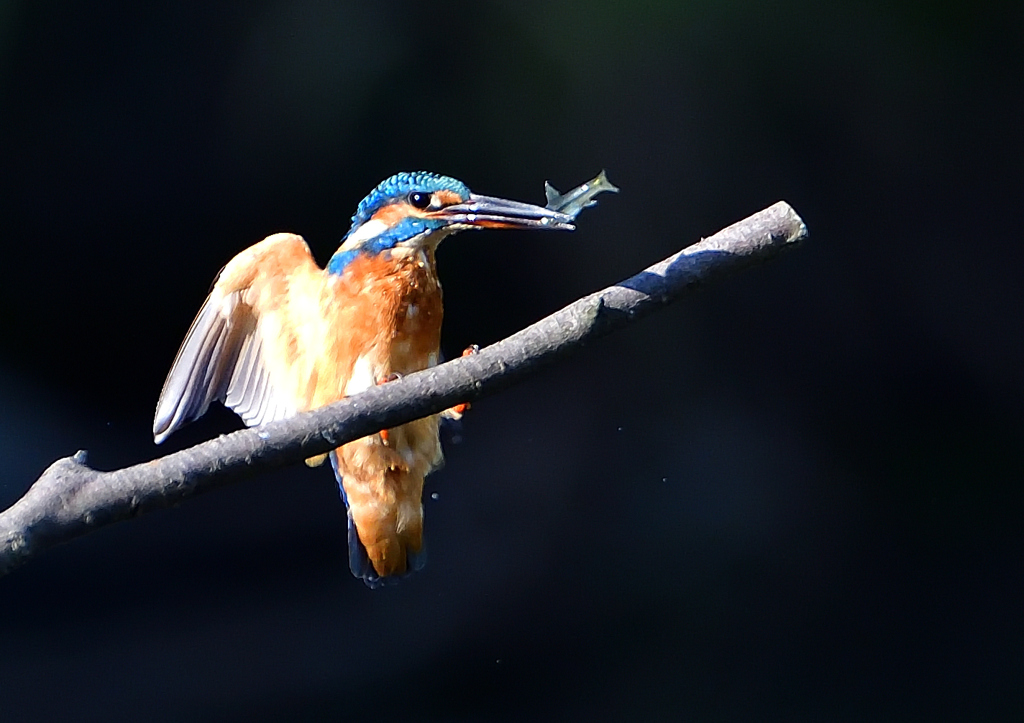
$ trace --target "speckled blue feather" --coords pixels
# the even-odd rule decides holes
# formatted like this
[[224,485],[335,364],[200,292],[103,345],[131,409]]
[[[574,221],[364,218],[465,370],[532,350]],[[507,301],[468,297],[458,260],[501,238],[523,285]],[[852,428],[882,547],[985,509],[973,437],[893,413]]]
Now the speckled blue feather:
[[412,192],[417,191],[431,193],[442,190],[451,191],[459,195],[462,200],[468,200],[471,192],[465,184],[453,178],[429,172],[422,171],[399,173],[383,181],[360,202],[352,219],[352,227],[346,236],[371,218],[375,212],[387,204],[406,197]]

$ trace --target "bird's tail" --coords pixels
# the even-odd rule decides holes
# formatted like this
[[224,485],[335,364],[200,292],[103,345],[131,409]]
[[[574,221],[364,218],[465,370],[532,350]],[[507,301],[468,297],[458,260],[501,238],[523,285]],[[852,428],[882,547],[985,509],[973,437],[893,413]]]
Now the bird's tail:
[[[422,535],[422,478],[416,485],[414,480],[403,479],[411,474],[400,470],[389,470],[384,481],[388,493],[383,500],[365,488],[380,485],[362,485],[350,478],[347,492],[336,451],[330,453],[330,459],[347,512],[349,560],[350,568],[354,576],[361,579],[372,589],[395,582],[410,573],[421,570],[426,562],[426,552]],[[401,495],[403,491],[411,494]]]

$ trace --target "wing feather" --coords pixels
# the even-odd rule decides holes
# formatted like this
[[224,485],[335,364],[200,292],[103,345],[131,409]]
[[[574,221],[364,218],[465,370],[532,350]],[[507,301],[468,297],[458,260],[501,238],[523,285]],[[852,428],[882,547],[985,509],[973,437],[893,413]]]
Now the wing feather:
[[280,324],[260,324],[261,318],[280,313],[279,307],[288,303],[279,296],[302,286],[297,280],[309,281],[320,272],[302,238],[291,234],[276,234],[242,252],[225,267],[193,323],[173,363],[158,401],[154,421],[154,439],[159,444],[177,429],[205,413],[212,401],[220,401],[237,413],[248,427],[294,415],[300,401],[290,397],[289,369],[281,367],[280,356],[276,368],[268,368],[263,327],[280,328]]
[[260,363],[260,348],[259,337],[254,334],[250,334],[243,340],[237,361],[232,373],[225,396],[225,405],[237,411],[247,407],[249,403],[249,397],[247,393],[247,387],[251,385]]
[[263,409],[268,396],[267,391],[268,376],[264,368],[258,367],[254,376],[254,383],[249,388],[250,394],[245,405],[244,411],[234,410],[241,415],[248,426],[260,423],[263,415]]

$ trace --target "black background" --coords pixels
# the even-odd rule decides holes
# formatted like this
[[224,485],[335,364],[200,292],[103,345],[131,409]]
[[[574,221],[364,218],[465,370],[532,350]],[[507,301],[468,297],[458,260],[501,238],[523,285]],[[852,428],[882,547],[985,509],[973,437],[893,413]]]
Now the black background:
[[351,3],[300,0],[245,3],[0,3],[0,209],[3,261],[0,289],[0,505],[10,505],[51,461],[85,447],[98,468],[123,467],[238,427],[222,409],[155,449],[150,418],[165,373],[218,268],[240,249],[274,231],[302,233],[323,263],[334,250],[360,197],[394,171],[428,169],[459,177],[477,192],[542,203],[545,178],[564,191],[604,169],[623,191],[584,213],[575,234],[467,233],[445,243],[438,256],[446,295],[445,353],[492,341],[782,198],[795,205],[813,234],[800,250],[716,284],[506,392],[475,405],[444,469],[427,480],[428,568],[396,588],[370,592],[347,572],[344,513],[329,471],[292,467],[93,534],[48,553],[0,582],[0,717],[4,720],[567,720],[1018,720],[1024,710],[1024,533],[1022,276],[1024,8],[1019,2],[831,2]]

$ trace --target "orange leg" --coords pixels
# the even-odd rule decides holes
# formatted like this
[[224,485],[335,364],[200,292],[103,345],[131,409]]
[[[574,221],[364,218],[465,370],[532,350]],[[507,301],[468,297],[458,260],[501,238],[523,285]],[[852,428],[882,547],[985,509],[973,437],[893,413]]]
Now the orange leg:
[[[463,415],[470,407],[470,402],[464,402],[455,405],[442,413],[445,417],[456,420],[460,419]],[[479,345],[473,344],[466,348],[463,352],[461,356],[465,357],[479,353],[480,349]]]
[[[401,375],[397,373],[392,373],[378,380],[377,384],[380,385],[400,379]],[[380,439],[386,447],[389,443],[389,429],[384,429],[379,432]]]

